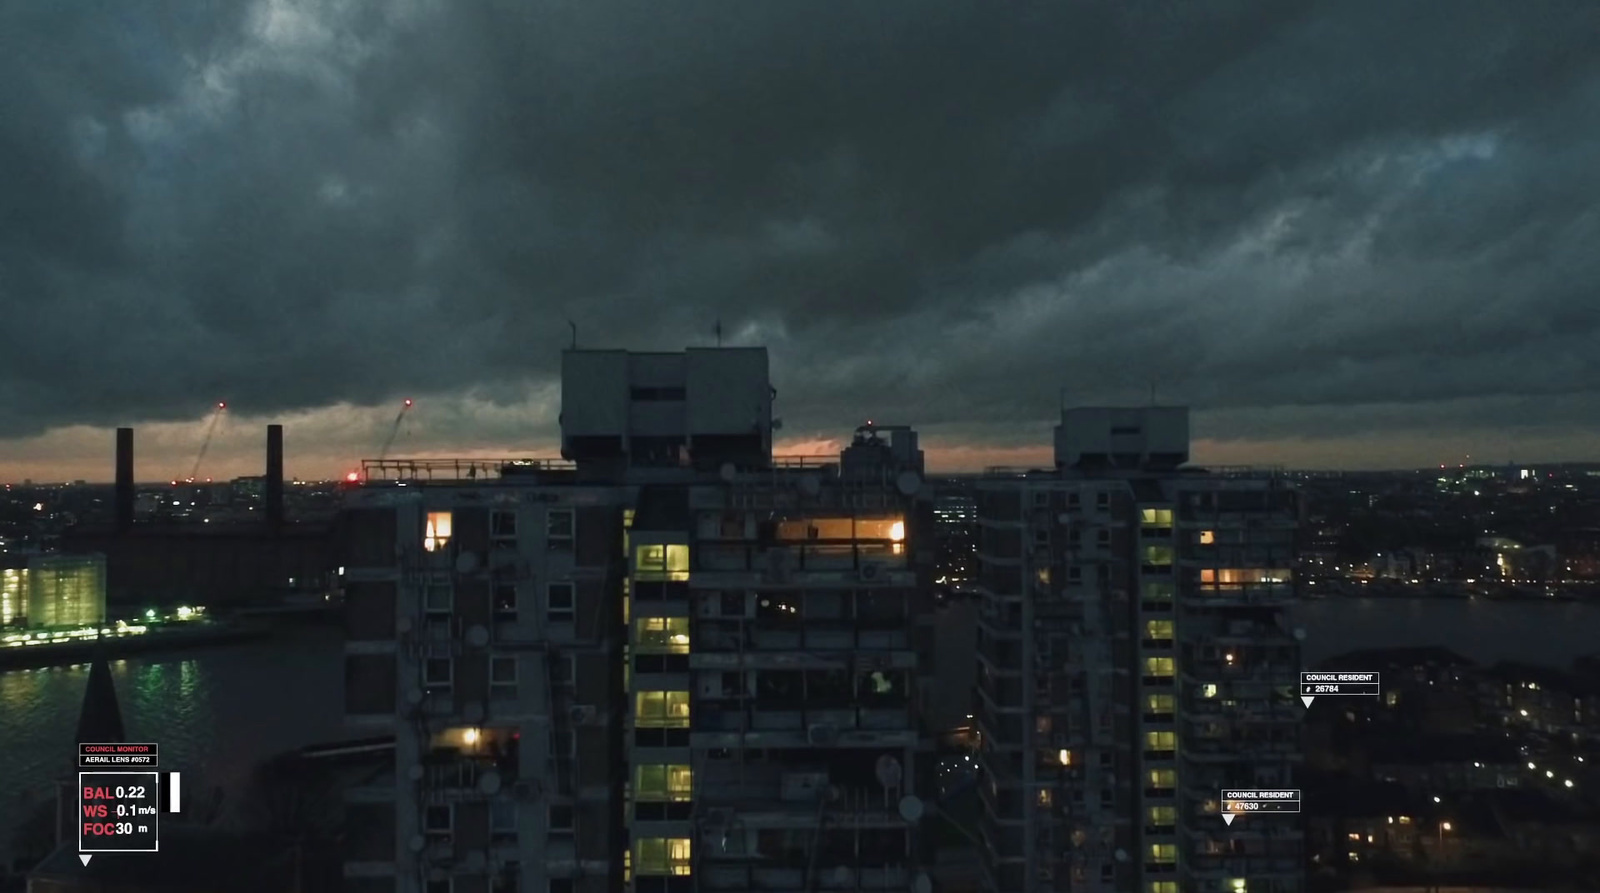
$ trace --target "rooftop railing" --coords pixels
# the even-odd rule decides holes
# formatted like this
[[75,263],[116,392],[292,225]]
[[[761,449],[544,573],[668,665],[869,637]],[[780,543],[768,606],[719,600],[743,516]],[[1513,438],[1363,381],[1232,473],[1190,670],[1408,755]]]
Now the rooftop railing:
[[382,459],[361,461],[360,483],[453,483],[521,477],[544,473],[567,472],[575,470],[575,462],[559,459]]

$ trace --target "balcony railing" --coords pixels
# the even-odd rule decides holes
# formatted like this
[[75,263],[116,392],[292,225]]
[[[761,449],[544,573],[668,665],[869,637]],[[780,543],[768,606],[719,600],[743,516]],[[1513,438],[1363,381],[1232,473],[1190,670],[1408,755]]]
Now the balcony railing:
[[533,476],[543,473],[570,472],[576,470],[576,464],[567,460],[518,458],[512,459],[440,459],[362,459],[360,480],[351,482],[371,485],[396,484],[458,483]]

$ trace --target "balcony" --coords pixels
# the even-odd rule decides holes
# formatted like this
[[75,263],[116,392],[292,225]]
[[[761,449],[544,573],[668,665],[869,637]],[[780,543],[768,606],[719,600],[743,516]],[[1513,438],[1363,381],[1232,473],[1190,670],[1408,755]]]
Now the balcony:
[[773,709],[769,706],[718,709],[703,705],[696,709],[691,740],[694,747],[739,747],[906,746],[916,743],[918,734],[907,707],[886,707],[807,708],[797,705],[787,709]]

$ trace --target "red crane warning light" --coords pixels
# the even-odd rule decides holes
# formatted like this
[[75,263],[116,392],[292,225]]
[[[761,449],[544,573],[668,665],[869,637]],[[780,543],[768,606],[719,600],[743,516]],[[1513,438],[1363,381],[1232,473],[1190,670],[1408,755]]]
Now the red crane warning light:
[[408,398],[404,400],[404,406],[408,408],[413,405],[412,399]]
[[345,480],[351,483],[355,483],[359,481],[359,472],[352,471],[346,474]]

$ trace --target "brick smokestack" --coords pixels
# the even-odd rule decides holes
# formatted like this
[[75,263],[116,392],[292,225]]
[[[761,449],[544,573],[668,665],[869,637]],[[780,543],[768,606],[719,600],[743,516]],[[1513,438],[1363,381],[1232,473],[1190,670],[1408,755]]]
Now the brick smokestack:
[[115,486],[114,497],[115,527],[118,532],[127,532],[133,525],[135,510],[134,453],[134,429],[125,427],[116,429],[115,454]]
[[284,517],[283,426],[274,424],[267,427],[267,450],[265,480],[264,485],[265,517],[269,530],[276,531],[282,527]]

